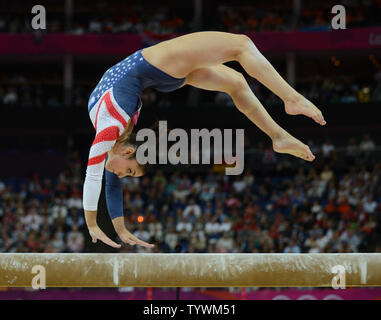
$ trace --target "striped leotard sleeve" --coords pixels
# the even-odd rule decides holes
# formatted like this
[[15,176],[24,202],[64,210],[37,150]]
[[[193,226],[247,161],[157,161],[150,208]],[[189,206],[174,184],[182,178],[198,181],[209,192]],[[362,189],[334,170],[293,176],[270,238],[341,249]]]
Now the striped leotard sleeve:
[[[93,108],[90,113],[90,117],[96,131],[96,135],[90,149],[83,194],[83,205],[85,210],[96,211],[98,206],[98,202],[102,186],[102,180],[107,154],[114,145],[117,139],[123,132],[127,126],[129,117],[117,104],[112,95],[112,91],[108,90],[103,96],[97,104]],[[106,170],[106,198],[109,214],[112,219],[119,216],[123,216],[123,199],[121,185],[119,178],[113,173]]]

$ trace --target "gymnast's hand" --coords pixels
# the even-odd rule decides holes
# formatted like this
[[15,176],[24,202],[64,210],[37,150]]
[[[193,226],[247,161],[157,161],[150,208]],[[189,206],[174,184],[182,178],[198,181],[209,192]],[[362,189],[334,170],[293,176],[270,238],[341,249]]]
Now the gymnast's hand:
[[122,241],[131,245],[140,245],[147,248],[152,248],[155,246],[152,244],[150,244],[139,239],[131,234],[126,228],[124,220],[124,217],[117,217],[112,220],[112,222],[117,233],[119,237]]
[[85,218],[88,229],[93,243],[96,243],[98,239],[110,246],[116,248],[120,248],[121,246],[122,245],[116,243],[109,238],[107,236],[99,227],[97,224],[96,218],[97,214],[97,211],[89,211],[85,210]]

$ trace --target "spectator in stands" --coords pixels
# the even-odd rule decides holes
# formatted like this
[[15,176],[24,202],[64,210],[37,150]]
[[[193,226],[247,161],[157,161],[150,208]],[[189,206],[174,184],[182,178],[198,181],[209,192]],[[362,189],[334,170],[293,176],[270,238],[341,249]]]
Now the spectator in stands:
[[194,248],[196,253],[202,253],[206,252],[207,243],[206,238],[202,230],[199,230],[199,232],[192,233],[190,241],[190,243]]
[[325,139],[325,140],[322,146],[321,147],[322,154],[325,160],[332,160],[332,158],[334,154],[335,148],[333,144],[332,144],[330,139]]
[[208,221],[205,226],[205,232],[207,236],[209,241],[212,239],[216,239],[220,238],[221,230],[221,226],[216,217],[212,217],[211,221]]
[[375,201],[371,195],[367,195],[363,201],[363,208],[366,213],[370,214],[374,214],[378,205],[376,201]]
[[37,209],[35,208],[30,208],[28,211],[27,215],[25,217],[21,218],[21,222],[23,223],[25,230],[27,233],[31,230],[38,231],[40,228],[43,221],[42,217],[37,213]]
[[340,102],[343,103],[353,103],[357,102],[357,98],[356,97],[353,93],[348,90],[346,90],[343,94],[341,98],[340,97]]
[[62,236],[60,232],[56,232],[54,235],[53,239],[51,242],[52,248],[58,252],[64,252],[66,249],[65,243]]
[[289,245],[288,244],[284,250],[284,253],[301,253],[301,251],[300,247],[296,244],[294,240],[290,240]]
[[174,252],[176,246],[178,242],[179,237],[175,227],[172,227],[168,230],[170,231],[166,233],[165,237],[165,241],[168,245],[172,253],[173,252]]
[[185,235],[191,233],[193,226],[192,228],[192,223],[187,220],[189,219],[185,216],[183,216],[182,219],[180,218],[181,219],[176,226],[176,231],[181,234]]
[[68,213],[68,211],[66,203],[66,199],[64,198],[64,194],[61,194],[59,198],[57,200],[56,198],[56,203],[54,205],[51,210],[51,215],[49,216],[50,224],[53,224],[53,221],[57,220],[58,218],[63,219],[65,219]]
[[93,33],[101,33],[102,31],[102,24],[101,20],[100,20],[96,17],[95,17],[89,21],[88,28],[88,32]]
[[85,31],[84,27],[80,24],[77,23],[71,31],[72,34],[77,35],[82,35],[86,32]]
[[328,165],[325,165],[323,170],[320,176],[320,177],[323,181],[328,182],[334,177],[334,173],[330,168]]
[[75,225],[72,226],[72,231],[69,232],[67,236],[66,245],[69,251],[71,252],[78,253],[83,251],[84,249],[84,234],[78,231],[78,227]]
[[232,252],[233,248],[233,239],[230,237],[229,236],[227,232],[224,232],[221,238],[217,240],[216,245],[216,249],[218,253],[227,253]]
[[375,149],[375,144],[373,140],[371,139],[369,135],[365,135],[360,143],[360,145],[359,147],[361,151],[366,152],[374,151]]
[[80,229],[81,229],[84,227],[85,221],[83,215],[81,211],[75,208],[71,208],[68,215],[66,217],[65,222],[66,224],[70,229],[76,226]]
[[201,214],[201,207],[197,204],[195,202],[194,198],[192,198],[189,203],[185,208],[183,212],[183,217],[187,217],[187,219],[192,221],[194,223]]
[[79,189],[75,188],[72,193],[72,194],[68,199],[66,203],[69,210],[73,208],[76,209],[82,209],[83,205],[82,204],[82,200]]
[[6,105],[11,105],[17,103],[19,98],[17,94],[16,89],[13,87],[8,87],[8,88],[5,94],[4,95],[2,103]]

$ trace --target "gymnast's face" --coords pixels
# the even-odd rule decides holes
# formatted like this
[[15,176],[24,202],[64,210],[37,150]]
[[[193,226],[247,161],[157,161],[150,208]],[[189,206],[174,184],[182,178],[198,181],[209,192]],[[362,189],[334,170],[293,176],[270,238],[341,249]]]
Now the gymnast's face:
[[106,170],[116,174],[120,178],[128,176],[139,177],[143,175],[142,169],[141,169],[134,156],[135,148],[131,146],[123,146],[117,143],[108,153],[107,161],[105,166]]

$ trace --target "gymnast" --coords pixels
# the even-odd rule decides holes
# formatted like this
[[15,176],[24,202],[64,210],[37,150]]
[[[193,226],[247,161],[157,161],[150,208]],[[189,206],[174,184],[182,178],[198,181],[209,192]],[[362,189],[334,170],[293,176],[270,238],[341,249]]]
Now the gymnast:
[[96,132],[95,138],[90,149],[83,194],[83,203],[86,223],[93,242],[101,241],[115,248],[122,246],[111,240],[97,225],[97,211],[98,201],[102,186],[102,178],[105,167],[105,187],[107,207],[114,227],[121,241],[133,245],[139,245],[150,248],[154,246],[137,238],[126,229],[123,212],[123,198],[120,178],[128,176],[138,177],[144,174],[144,167],[137,162],[135,157],[136,143],[132,138],[131,131],[138,118],[142,104],[140,96],[143,90],[150,87],[162,92],[171,92],[188,84],[201,89],[228,93],[238,109],[271,138],[274,151],[281,153],[287,153],[308,161],[313,161],[315,157],[307,146],[280,127],[270,116],[250,88],[242,74],[224,65],[225,62],[238,61],[248,74],[259,81],[284,101],[285,113],[292,115],[302,114],[311,118],[320,125],[325,125],[326,121],[318,108],[289,85],[278,73],[246,35],[207,31],[193,33],[177,37],[137,51],[107,70],[90,96],[88,105],[89,115]]

